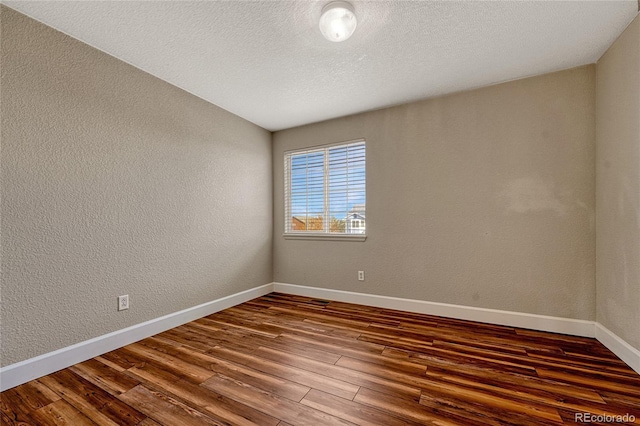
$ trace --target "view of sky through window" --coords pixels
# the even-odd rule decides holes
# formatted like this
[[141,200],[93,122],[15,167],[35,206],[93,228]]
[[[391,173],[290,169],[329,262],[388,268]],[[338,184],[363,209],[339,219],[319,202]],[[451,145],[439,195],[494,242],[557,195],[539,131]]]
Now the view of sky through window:
[[[289,171],[288,175],[290,180],[287,219],[292,221],[289,230],[307,230],[340,233],[348,233],[351,228],[349,220],[359,221],[364,225],[366,199],[366,179],[365,142],[361,142],[312,150],[289,154],[287,159]],[[364,233],[364,226],[357,232]]]

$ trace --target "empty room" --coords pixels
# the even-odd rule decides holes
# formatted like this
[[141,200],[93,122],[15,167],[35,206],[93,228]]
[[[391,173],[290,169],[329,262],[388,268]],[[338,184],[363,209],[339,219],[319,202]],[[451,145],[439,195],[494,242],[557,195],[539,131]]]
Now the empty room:
[[136,1],[0,1],[0,248],[1,260],[0,417],[2,425],[259,425],[274,426],[377,425],[525,425],[640,424],[640,4],[639,0],[575,1],[288,0]]

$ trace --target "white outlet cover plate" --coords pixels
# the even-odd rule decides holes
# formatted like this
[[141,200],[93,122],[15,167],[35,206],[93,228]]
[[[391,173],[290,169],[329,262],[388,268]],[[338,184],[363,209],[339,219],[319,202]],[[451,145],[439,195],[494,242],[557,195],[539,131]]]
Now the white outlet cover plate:
[[118,310],[120,311],[129,309],[129,297],[128,295],[118,296]]

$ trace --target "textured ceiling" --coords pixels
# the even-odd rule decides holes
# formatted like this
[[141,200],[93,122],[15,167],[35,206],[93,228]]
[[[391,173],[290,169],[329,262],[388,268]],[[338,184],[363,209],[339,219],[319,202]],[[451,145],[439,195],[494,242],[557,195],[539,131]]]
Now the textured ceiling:
[[637,0],[617,1],[353,1],[359,23],[355,34],[344,43],[332,43],[323,38],[317,25],[321,9],[328,1],[277,1],[7,1],[3,3],[270,130],[277,130],[410,101],[595,62],[635,16],[638,8]]

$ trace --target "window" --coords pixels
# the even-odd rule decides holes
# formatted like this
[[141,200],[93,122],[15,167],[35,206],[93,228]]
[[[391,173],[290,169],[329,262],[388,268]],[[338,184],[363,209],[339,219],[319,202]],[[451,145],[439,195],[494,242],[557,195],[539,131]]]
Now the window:
[[[365,141],[360,140],[354,142],[317,147],[285,153],[285,237],[293,237],[328,239],[337,239],[350,238],[364,240],[366,207],[366,156]],[[356,218],[358,223],[358,228],[353,226]]]

